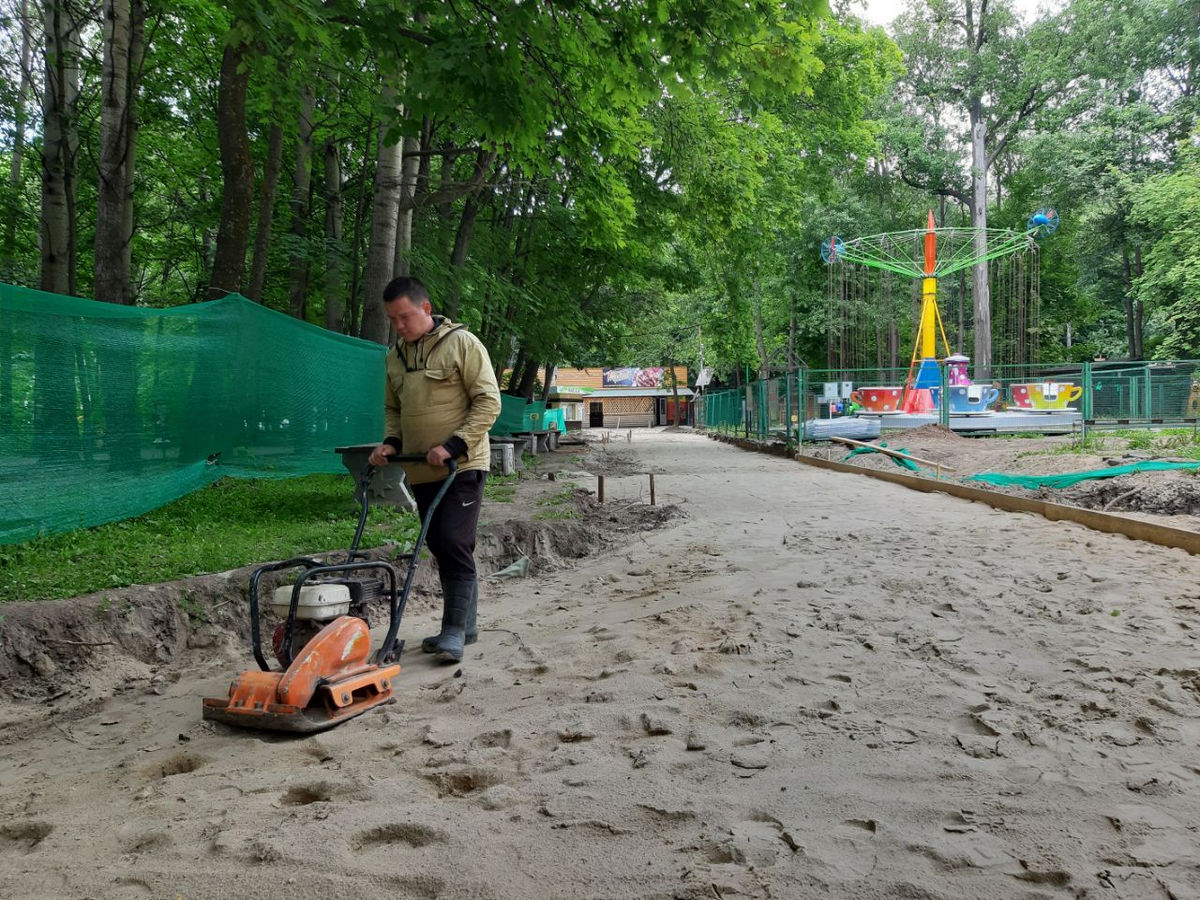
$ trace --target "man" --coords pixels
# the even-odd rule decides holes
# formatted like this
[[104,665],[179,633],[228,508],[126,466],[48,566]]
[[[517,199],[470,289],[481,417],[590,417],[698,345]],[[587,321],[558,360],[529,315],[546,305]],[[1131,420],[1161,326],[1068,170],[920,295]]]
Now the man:
[[428,289],[417,277],[397,277],[383,289],[384,310],[397,336],[395,347],[386,356],[385,409],[386,436],[370,455],[370,463],[383,466],[390,456],[424,454],[426,463],[402,464],[423,519],[448,474],[446,463],[456,459],[459,472],[433,515],[426,541],[438,564],[443,594],[443,616],[440,634],[423,639],[422,648],[444,662],[461,662],[465,646],[477,639],[478,582],[474,556],[477,525],[485,478],[491,464],[488,431],[501,411],[499,390],[488,354],[479,339],[445,317],[433,315]]

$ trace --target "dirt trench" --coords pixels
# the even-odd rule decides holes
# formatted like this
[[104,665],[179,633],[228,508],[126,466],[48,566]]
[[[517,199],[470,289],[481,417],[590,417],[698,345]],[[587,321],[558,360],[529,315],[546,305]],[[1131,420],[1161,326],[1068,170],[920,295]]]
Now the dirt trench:
[[[134,585],[56,601],[5,604],[0,622],[0,743],[9,743],[49,720],[69,720],[88,713],[111,696],[133,690],[159,691],[201,654],[249,659],[248,585],[258,563],[233,570],[150,585]],[[527,574],[554,571],[607,548],[629,534],[659,527],[679,512],[676,507],[620,503],[599,504],[588,491],[575,489],[569,499],[573,518],[512,518],[481,527],[475,557],[485,579],[524,557],[528,559]],[[439,597],[436,563],[429,561],[419,567],[409,599],[409,610],[429,609]],[[381,601],[370,610],[372,625],[386,622],[387,606]],[[397,548],[383,547],[373,551],[375,558],[388,559]],[[275,584],[265,579],[260,595],[268,596]]]

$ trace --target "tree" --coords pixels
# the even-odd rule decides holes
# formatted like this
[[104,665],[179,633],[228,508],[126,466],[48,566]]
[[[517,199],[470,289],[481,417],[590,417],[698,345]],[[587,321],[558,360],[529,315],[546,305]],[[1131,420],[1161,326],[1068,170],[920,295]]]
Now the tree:
[[48,0],[45,7],[45,81],[43,101],[41,262],[40,289],[61,294],[74,294],[76,289],[76,242],[77,228],[75,202],[76,154],[78,149],[77,104],[79,85],[80,19],[72,0]]
[[1156,351],[1156,358],[1200,359],[1200,132],[1196,132],[1190,145],[1182,152],[1178,171],[1151,178],[1136,192],[1130,219],[1151,235],[1144,271],[1137,278],[1138,301],[1165,312],[1166,337]]
[[127,305],[133,302],[130,280],[137,125],[136,101],[141,74],[142,44],[146,12],[142,0],[104,0],[103,57],[97,211],[93,280],[95,297],[99,300]]
[[[976,229],[975,254],[982,258],[986,253],[989,197],[988,174],[1014,139],[1027,129],[1033,116],[1067,89],[1080,72],[1079,45],[1071,40],[1066,16],[1042,18],[1031,26],[1023,25],[1008,0],[925,0],[898,19],[897,41],[904,51],[908,72],[902,83],[903,96],[910,100],[906,114],[916,112],[937,131],[957,115],[965,116],[966,132],[962,143],[970,148],[969,188],[942,164],[940,174],[951,182],[923,179],[913,170],[903,174],[912,184],[957,197],[971,207],[971,225]],[[973,267],[974,366],[976,380],[991,380],[992,348],[991,312],[986,262]]]

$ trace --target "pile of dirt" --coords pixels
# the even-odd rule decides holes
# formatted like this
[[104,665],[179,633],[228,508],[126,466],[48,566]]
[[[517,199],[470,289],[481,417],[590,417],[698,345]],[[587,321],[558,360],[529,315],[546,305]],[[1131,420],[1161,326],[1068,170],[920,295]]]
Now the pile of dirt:
[[1200,480],[1190,474],[1158,472],[1138,474],[1085,482],[1060,490],[1041,489],[1038,493],[1039,498],[1085,508],[1113,512],[1131,512],[1189,516],[1200,516]]
[[572,491],[569,505],[574,517],[549,519],[512,518],[481,531],[477,548],[477,558],[481,571],[492,573],[525,556],[530,560],[530,574],[549,571],[569,565],[570,561],[587,557],[611,545],[625,535],[660,527],[681,511],[675,506],[652,506],[632,501],[600,503],[592,492],[577,488]]

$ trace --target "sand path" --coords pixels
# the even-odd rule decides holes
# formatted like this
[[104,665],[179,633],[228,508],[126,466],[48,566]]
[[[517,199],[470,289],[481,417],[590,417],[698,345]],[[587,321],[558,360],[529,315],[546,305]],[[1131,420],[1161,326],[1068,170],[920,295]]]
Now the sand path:
[[[686,516],[611,553],[548,576],[489,586],[481,613],[485,630],[457,676],[407,652],[398,703],[312,739],[266,738],[200,722],[199,697],[222,694],[232,670],[250,660],[195,657],[163,694],[118,695],[94,715],[4,747],[0,769],[0,896],[16,898],[793,898],[1200,897],[1200,604],[1196,561],[1183,553],[742,451],[689,434],[645,433],[621,448],[657,474],[659,501],[680,503]],[[645,494],[645,478],[609,478],[609,496]],[[410,644],[430,627],[427,615],[405,623]]]

